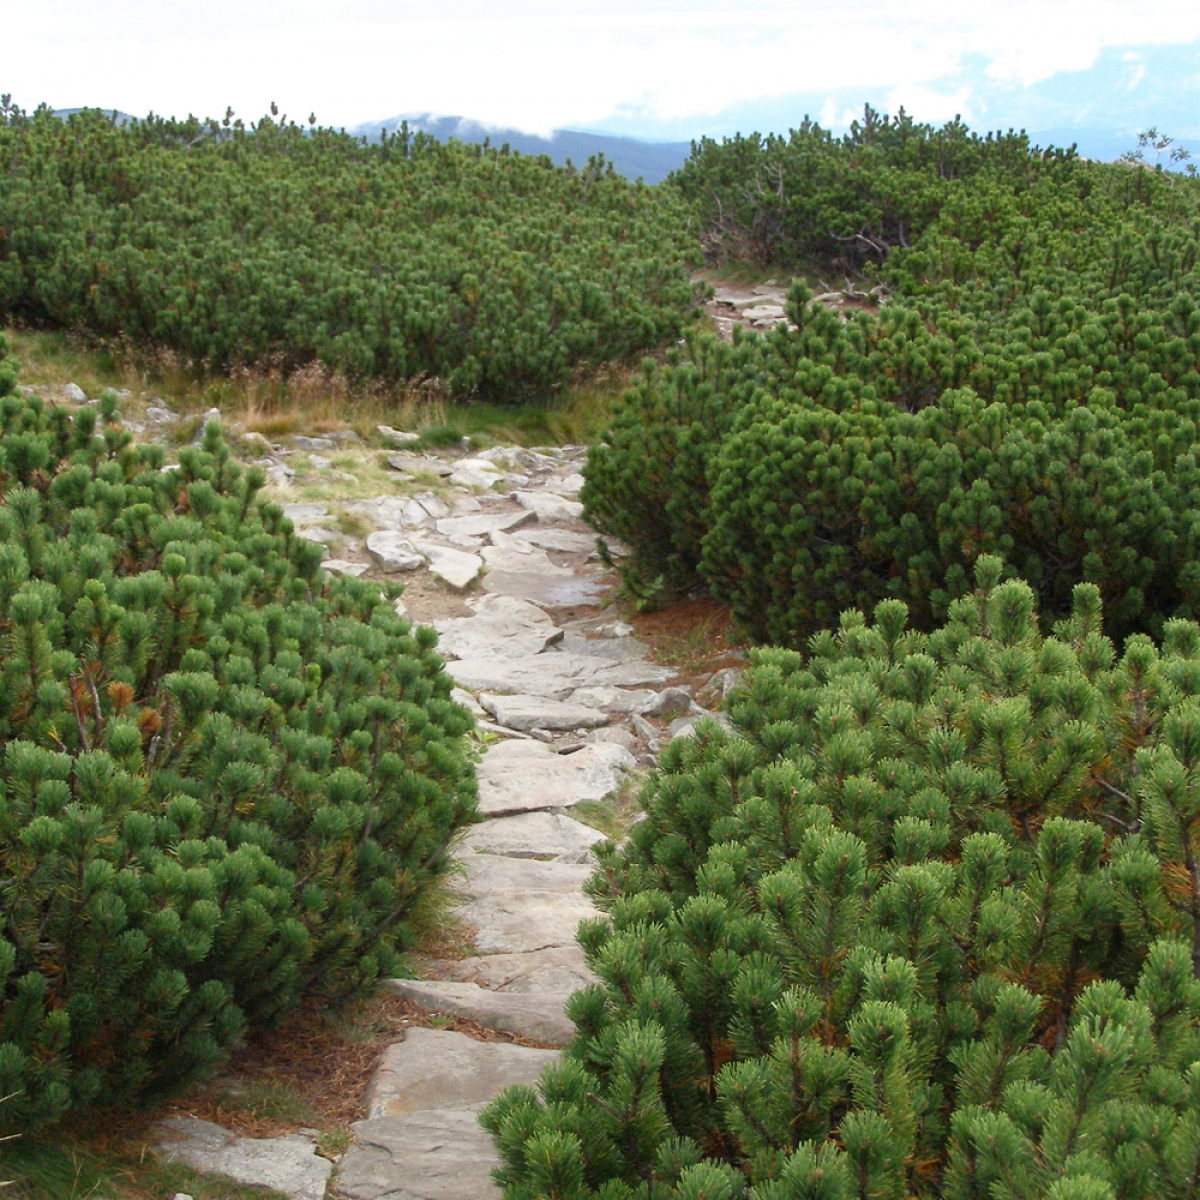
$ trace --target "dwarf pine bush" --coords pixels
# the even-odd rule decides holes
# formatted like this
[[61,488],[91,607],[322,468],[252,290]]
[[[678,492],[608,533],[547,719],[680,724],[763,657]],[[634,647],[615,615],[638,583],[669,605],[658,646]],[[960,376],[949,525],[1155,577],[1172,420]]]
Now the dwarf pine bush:
[[107,404],[71,412],[14,392],[15,373],[0,341],[0,1092],[4,1125],[30,1128],[59,1118],[71,1105],[145,1098],[179,1086],[216,1061],[249,1025],[271,1022],[306,997],[349,997],[393,969],[411,937],[408,919],[418,898],[445,868],[447,843],[473,813],[474,783],[463,740],[471,717],[451,701],[432,631],[399,619],[375,585],[323,576],[317,548],[294,535],[280,508],[256,501],[263,474],[234,464],[217,425],[167,469],[159,447],[133,446]]
[[903,603],[882,601],[869,622],[856,610],[810,641],[807,653],[760,649],[731,705],[734,733],[715,725],[671,743],[641,796],[646,813],[622,850],[610,847],[589,887],[606,915],[582,925],[579,939],[600,982],[575,994],[568,1009],[578,1031],[560,1063],[533,1088],[509,1088],[484,1114],[503,1159],[497,1175],[509,1199],[858,1200],[913,1197],[978,1200],[1186,1200],[1200,1187],[1200,628],[1193,622],[1168,622],[1161,645],[1136,635],[1120,650],[1103,634],[1097,588],[1079,584],[1071,612],[1050,637],[1040,634],[1032,589],[1002,578],[999,559],[983,557],[972,593],[952,604],[948,622],[926,634],[910,629]]

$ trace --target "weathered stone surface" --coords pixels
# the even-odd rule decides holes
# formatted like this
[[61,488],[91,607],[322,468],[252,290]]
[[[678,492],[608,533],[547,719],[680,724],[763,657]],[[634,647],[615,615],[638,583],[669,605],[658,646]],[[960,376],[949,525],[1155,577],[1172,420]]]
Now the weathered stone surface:
[[[414,1027],[407,1030],[403,1041],[388,1047],[363,1099],[368,1120],[423,1110],[458,1109],[487,1102],[506,1086],[519,1083],[534,1084],[543,1069],[558,1059],[556,1051],[528,1048],[500,1042],[482,1042],[460,1033]],[[399,986],[411,981],[388,981],[400,994],[408,994]]]
[[583,800],[600,799],[618,787],[626,773],[636,765],[633,756],[623,747],[610,744],[591,744],[569,755],[559,755],[537,742],[511,741],[489,746],[477,768],[480,813],[488,816],[548,809],[567,808]]
[[585,482],[585,478],[581,473],[573,472],[564,477],[548,480],[545,485],[545,491],[568,497],[578,496]]
[[475,613],[469,617],[442,619],[433,623],[439,634],[439,653],[461,659],[476,657],[505,659],[535,656],[562,639],[563,633],[543,610],[525,601],[502,595],[485,595],[469,601]]
[[428,559],[430,572],[455,588],[460,589],[465,588],[476,578],[483,566],[483,560],[477,555],[428,542],[422,541],[414,544],[417,551]]
[[381,424],[376,427],[378,434],[394,447],[403,447],[417,442],[421,439],[418,433],[401,431],[387,425]]
[[351,1127],[356,1140],[342,1160],[337,1183],[338,1195],[346,1200],[495,1200],[501,1195],[489,1174],[499,1163],[489,1134],[477,1123],[478,1106],[459,1109],[428,1110],[359,1122]]
[[537,514],[538,519],[547,521],[562,520],[576,520],[584,514],[582,504],[564,497],[545,492],[519,491],[514,493],[514,497],[521,506]]
[[77,403],[84,403],[87,399],[86,393],[75,382],[70,382],[62,387],[62,394],[68,400]]
[[283,514],[297,526],[311,525],[318,523],[330,515],[329,510],[325,505],[312,503],[283,504]]
[[505,532],[536,521],[537,515],[527,510],[522,509],[500,513],[485,513],[455,517],[445,517],[437,522],[438,532],[448,537],[462,536],[469,537],[486,537],[495,532]]
[[345,540],[342,534],[334,530],[319,525],[317,526],[308,526],[296,530],[296,535],[306,540],[324,544],[337,543]]
[[557,699],[566,699],[576,688],[591,683],[597,668],[597,660],[581,655],[572,655],[550,650],[527,658],[510,657],[478,652],[462,654],[458,661],[447,662],[446,669],[458,685],[471,692],[514,693],[534,694]]
[[242,1138],[213,1123],[193,1118],[169,1118],[156,1125],[156,1154],[166,1162],[180,1161],[200,1172],[222,1175],[241,1184],[269,1187],[285,1192],[295,1200],[323,1200],[333,1163],[316,1155],[313,1142],[303,1135],[295,1134],[266,1139]]
[[511,816],[485,820],[469,828],[462,842],[463,852],[473,851],[519,858],[554,858],[586,855],[592,846],[607,837],[600,831],[558,812],[534,811]]
[[658,716],[672,712],[685,713],[691,708],[692,702],[690,694],[686,688],[680,687],[671,687],[665,689],[657,694],[651,703],[641,710],[643,715]]
[[494,484],[503,480],[504,476],[500,468],[488,460],[480,458],[463,458],[452,464],[450,475],[453,482],[465,487],[490,489]]
[[564,731],[597,727],[608,723],[608,715],[603,711],[578,703],[559,701],[531,695],[503,695],[484,693],[478,698],[480,703],[500,725],[522,731],[537,729]]
[[671,668],[643,661],[632,660],[612,663],[595,672],[589,682],[594,686],[641,687],[665,683],[676,674]]
[[379,530],[401,530],[413,527],[414,507],[420,514],[415,524],[419,525],[425,523],[426,514],[422,506],[416,505],[412,498],[399,496],[381,496],[363,500],[349,502],[344,506],[346,511],[362,516]]
[[388,530],[373,533],[367,538],[366,547],[367,551],[385,573],[397,573],[415,570],[424,565],[425,559],[416,549],[410,541],[397,532]]
[[595,536],[574,530],[556,526],[531,525],[516,532],[513,536],[520,541],[545,550],[574,553],[589,553],[595,548]]
[[387,456],[386,463],[391,469],[405,473],[418,474],[431,474],[442,477],[449,477],[452,473],[452,467],[447,463],[439,459],[410,454],[400,453]]
[[449,516],[451,509],[443,500],[432,492],[424,492],[412,497],[433,520],[437,520]]
[[443,981],[414,981],[397,979],[388,981],[389,987],[431,1012],[446,1013],[477,1022],[489,1029],[511,1033],[549,1046],[564,1047],[573,1036],[574,1027],[562,1010],[570,993],[544,994],[494,992],[470,983]]
[[355,577],[359,577],[366,573],[369,568],[368,564],[340,559],[325,559],[322,564],[322,569],[334,575]]
[[585,738],[590,743],[609,743],[619,745],[632,752],[637,748],[638,738],[628,725],[611,725],[591,731]]
[[605,712],[627,714],[646,712],[655,701],[658,695],[655,691],[647,689],[632,690],[610,686],[588,686],[579,689],[571,695],[571,702],[599,709]]
[[595,982],[596,977],[587,966],[583,950],[575,943],[520,953],[500,953],[471,956],[463,959],[446,961],[438,964],[438,974],[442,978],[474,983],[498,992],[509,993],[570,993]]
[[332,451],[337,449],[338,442],[328,437],[295,436],[292,440],[293,445],[298,449],[309,451]]
[[[582,882],[591,872],[591,866],[569,868],[567,864],[510,859],[487,855],[472,855],[462,864],[472,870],[486,859],[501,864],[512,864],[525,872],[521,878],[509,873],[507,878],[492,870],[463,886],[468,899],[458,911],[462,921],[473,929],[476,949],[482,954],[527,952],[554,946],[572,946],[579,921],[596,915],[597,910],[579,890]],[[580,876],[547,877],[543,872],[533,876],[528,872],[531,867],[579,870]],[[519,886],[526,877],[529,886]]]

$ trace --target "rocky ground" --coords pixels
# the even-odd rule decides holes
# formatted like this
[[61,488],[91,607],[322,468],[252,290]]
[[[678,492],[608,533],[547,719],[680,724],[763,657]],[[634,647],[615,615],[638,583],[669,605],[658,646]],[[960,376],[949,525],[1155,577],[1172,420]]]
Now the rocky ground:
[[[267,1185],[299,1200],[320,1200],[328,1194],[351,1200],[477,1200],[498,1193],[488,1176],[496,1157],[475,1115],[504,1085],[532,1082],[572,1034],[562,1006],[570,993],[591,978],[573,936],[579,920],[595,911],[581,890],[592,863],[590,848],[606,834],[588,823],[612,796],[627,793],[668,737],[686,736],[696,720],[718,708],[737,668],[720,669],[701,690],[651,658],[647,644],[605,604],[616,582],[614,569],[602,563],[578,502],[585,448],[455,450],[432,454],[416,449],[414,437],[382,426],[375,449],[353,434],[292,438],[280,444],[242,437],[240,450],[267,470],[278,498],[302,535],[325,545],[327,570],[404,581],[403,607],[414,619],[437,628],[458,699],[476,714],[481,822],[467,831],[458,848],[460,917],[471,943],[468,956],[425,961],[421,981],[395,980],[390,986],[426,1010],[469,1018],[477,1028],[519,1035],[525,1045],[488,1041],[441,1029],[412,1028],[384,1054],[339,1166],[318,1154],[316,1130],[272,1138],[243,1137],[210,1121],[177,1115],[156,1130],[158,1154],[243,1183]],[[148,413],[142,429],[170,423]]]

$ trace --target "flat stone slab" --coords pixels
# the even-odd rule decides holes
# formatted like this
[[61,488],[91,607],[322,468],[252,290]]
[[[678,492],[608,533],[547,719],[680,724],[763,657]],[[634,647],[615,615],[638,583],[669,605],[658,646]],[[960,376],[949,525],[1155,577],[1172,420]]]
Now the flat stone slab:
[[339,559],[325,559],[322,564],[322,569],[331,574],[341,576],[359,577],[370,569],[368,564]]
[[458,685],[471,692],[485,691],[498,694],[538,695],[565,701],[580,687],[645,687],[664,683],[675,675],[671,669],[640,660],[616,661],[597,656],[551,650],[525,658],[504,658],[476,653],[462,655],[458,660],[447,663],[447,670]]
[[478,702],[500,725],[520,731],[539,729],[554,731],[570,731],[585,728],[594,728],[607,724],[609,719],[607,712],[579,703],[559,701],[531,695],[482,693]]
[[564,634],[544,611],[529,602],[502,595],[485,595],[469,602],[474,611],[472,616],[434,621],[434,627],[439,633],[439,653],[461,659],[479,656],[486,658],[525,658],[537,655],[562,639]]
[[294,1200],[323,1200],[333,1163],[317,1155],[313,1141],[299,1133],[266,1139],[243,1138],[213,1123],[193,1118],[169,1118],[158,1123],[155,1130],[157,1157],[168,1163],[179,1161],[200,1172],[224,1176],[240,1184],[273,1188],[286,1193]]
[[367,536],[366,547],[367,551],[384,573],[397,573],[415,570],[425,565],[425,558],[416,548],[411,541],[394,531],[379,531]]
[[545,994],[493,992],[469,982],[394,980],[387,981],[390,988],[431,1012],[450,1014],[474,1021],[492,1030],[511,1033],[549,1046],[560,1047],[567,1045],[576,1031],[563,1011],[570,993]]
[[583,504],[549,492],[518,491],[513,494],[518,504],[536,514],[539,520],[549,521],[562,520],[577,520],[583,516]]
[[387,465],[397,471],[413,473],[428,473],[443,477],[451,476],[454,467],[442,460],[409,454],[400,453],[387,456]]
[[544,486],[545,491],[559,495],[570,497],[578,496],[583,487],[586,479],[580,472],[572,472],[564,477],[551,479],[546,482]]
[[592,846],[608,836],[587,825],[559,812],[536,811],[486,820],[469,828],[462,842],[463,850],[519,858],[559,858],[566,856],[573,861],[585,862]]
[[424,541],[413,543],[416,550],[429,560],[429,572],[460,591],[476,579],[483,565],[483,561],[478,555]]
[[606,685],[580,688],[572,694],[570,702],[595,708],[610,713],[631,714],[635,713],[644,714],[657,700],[659,693],[648,689],[627,689]]
[[438,974],[447,979],[474,983],[500,993],[540,993],[555,992],[570,993],[597,981],[596,977],[587,966],[583,951],[576,943],[520,953],[497,953],[445,961],[438,964]]
[[282,505],[284,516],[298,526],[316,524],[329,516],[329,510],[325,505],[314,503],[294,503]]
[[[407,1030],[403,1040],[387,1048],[363,1099],[368,1120],[425,1110],[456,1109],[487,1103],[506,1086],[519,1083],[533,1085],[544,1068],[558,1059],[556,1051],[517,1046],[501,1042],[483,1042],[461,1033],[415,1027]],[[408,985],[414,981],[391,980],[388,985],[407,995],[399,985]],[[450,984],[454,988],[474,985]]]
[[344,505],[345,511],[361,516],[379,530],[401,530],[423,525],[428,515],[420,504],[411,498],[400,496],[381,496],[362,500],[349,502]]
[[573,945],[579,921],[596,916],[598,911],[582,894],[531,889],[491,892],[481,895],[463,905],[459,912],[463,921],[475,929],[474,945],[481,954],[518,953]]
[[590,552],[595,549],[595,536],[562,527],[532,525],[515,532],[513,536],[516,540],[542,549],[563,552]]
[[622,746],[611,744],[591,744],[569,755],[560,755],[538,742],[513,740],[495,744],[485,751],[476,770],[479,790],[479,810],[485,817],[547,809],[568,808],[584,800],[600,799],[619,787],[626,773],[637,765],[633,755]]
[[536,514],[530,511],[522,509],[517,511],[502,513],[483,513],[472,515],[453,517],[447,516],[437,522],[437,531],[447,537],[489,537],[495,532],[506,532],[538,520]]
[[456,1109],[433,1109],[358,1122],[351,1126],[356,1142],[346,1152],[339,1171],[336,1193],[345,1200],[498,1200],[501,1190],[491,1181],[491,1171],[500,1164],[489,1135],[478,1123],[479,1106]]

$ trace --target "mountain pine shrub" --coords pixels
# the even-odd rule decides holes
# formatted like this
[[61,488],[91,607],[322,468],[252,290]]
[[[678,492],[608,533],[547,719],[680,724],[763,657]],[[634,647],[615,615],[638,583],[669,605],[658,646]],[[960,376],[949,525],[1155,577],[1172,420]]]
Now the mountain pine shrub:
[[[647,370],[624,397],[589,459],[582,498],[594,524],[631,545],[633,572],[680,592],[704,589],[727,605],[751,638],[797,648],[850,605],[868,609],[889,596],[906,602],[914,625],[931,630],[969,588],[973,564],[982,554],[997,554],[1036,590],[1040,611],[1050,620],[1067,614],[1076,582],[1099,586],[1109,633],[1160,632],[1165,618],[1200,616],[1196,448],[1200,395],[1200,181],[994,143],[971,170],[943,172],[937,132],[914,126],[884,154],[851,155],[854,188],[892,189],[900,150],[940,201],[869,269],[892,290],[886,304],[836,312],[818,305],[805,285],[795,285],[786,310],[796,328],[735,337],[732,346],[700,334]],[[748,187],[763,164],[745,147],[721,160],[731,182]],[[844,151],[808,137],[804,162]],[[830,206],[822,227],[838,229],[839,212]],[[698,146],[691,162],[702,166],[710,151]]]
[[1078,584],[1070,613],[1048,637],[1039,631],[1033,591],[986,555],[977,564],[974,590],[951,605],[947,623],[925,634],[911,629],[902,602],[881,601],[870,622],[853,609],[800,652],[760,649],[731,705],[734,733],[712,723],[668,747],[641,795],[646,814],[621,850],[609,846],[589,889],[606,914],[581,926],[579,938],[600,981],[571,998],[575,1039],[535,1088],[509,1088],[484,1113],[503,1161],[497,1173],[508,1200],[652,1197],[656,1200],[860,1200],[910,1197],[979,1200],[1186,1200],[1200,1187],[1200,626],[1168,621],[1161,645],[1137,634],[1119,650],[1102,632],[1098,589]]
[[213,1064],[249,1025],[269,1023],[305,999],[350,997],[393,969],[412,936],[407,921],[417,900],[447,866],[446,845],[473,813],[474,783],[463,740],[472,720],[451,699],[432,631],[399,619],[375,585],[323,576],[317,546],[295,536],[281,509],[255,500],[263,473],[236,465],[215,423],[167,469],[159,447],[133,445],[106,402],[73,413],[14,391],[15,374],[0,342],[0,1096],[0,1121],[18,1130],[52,1122],[73,1105],[148,1098],[185,1083]]

